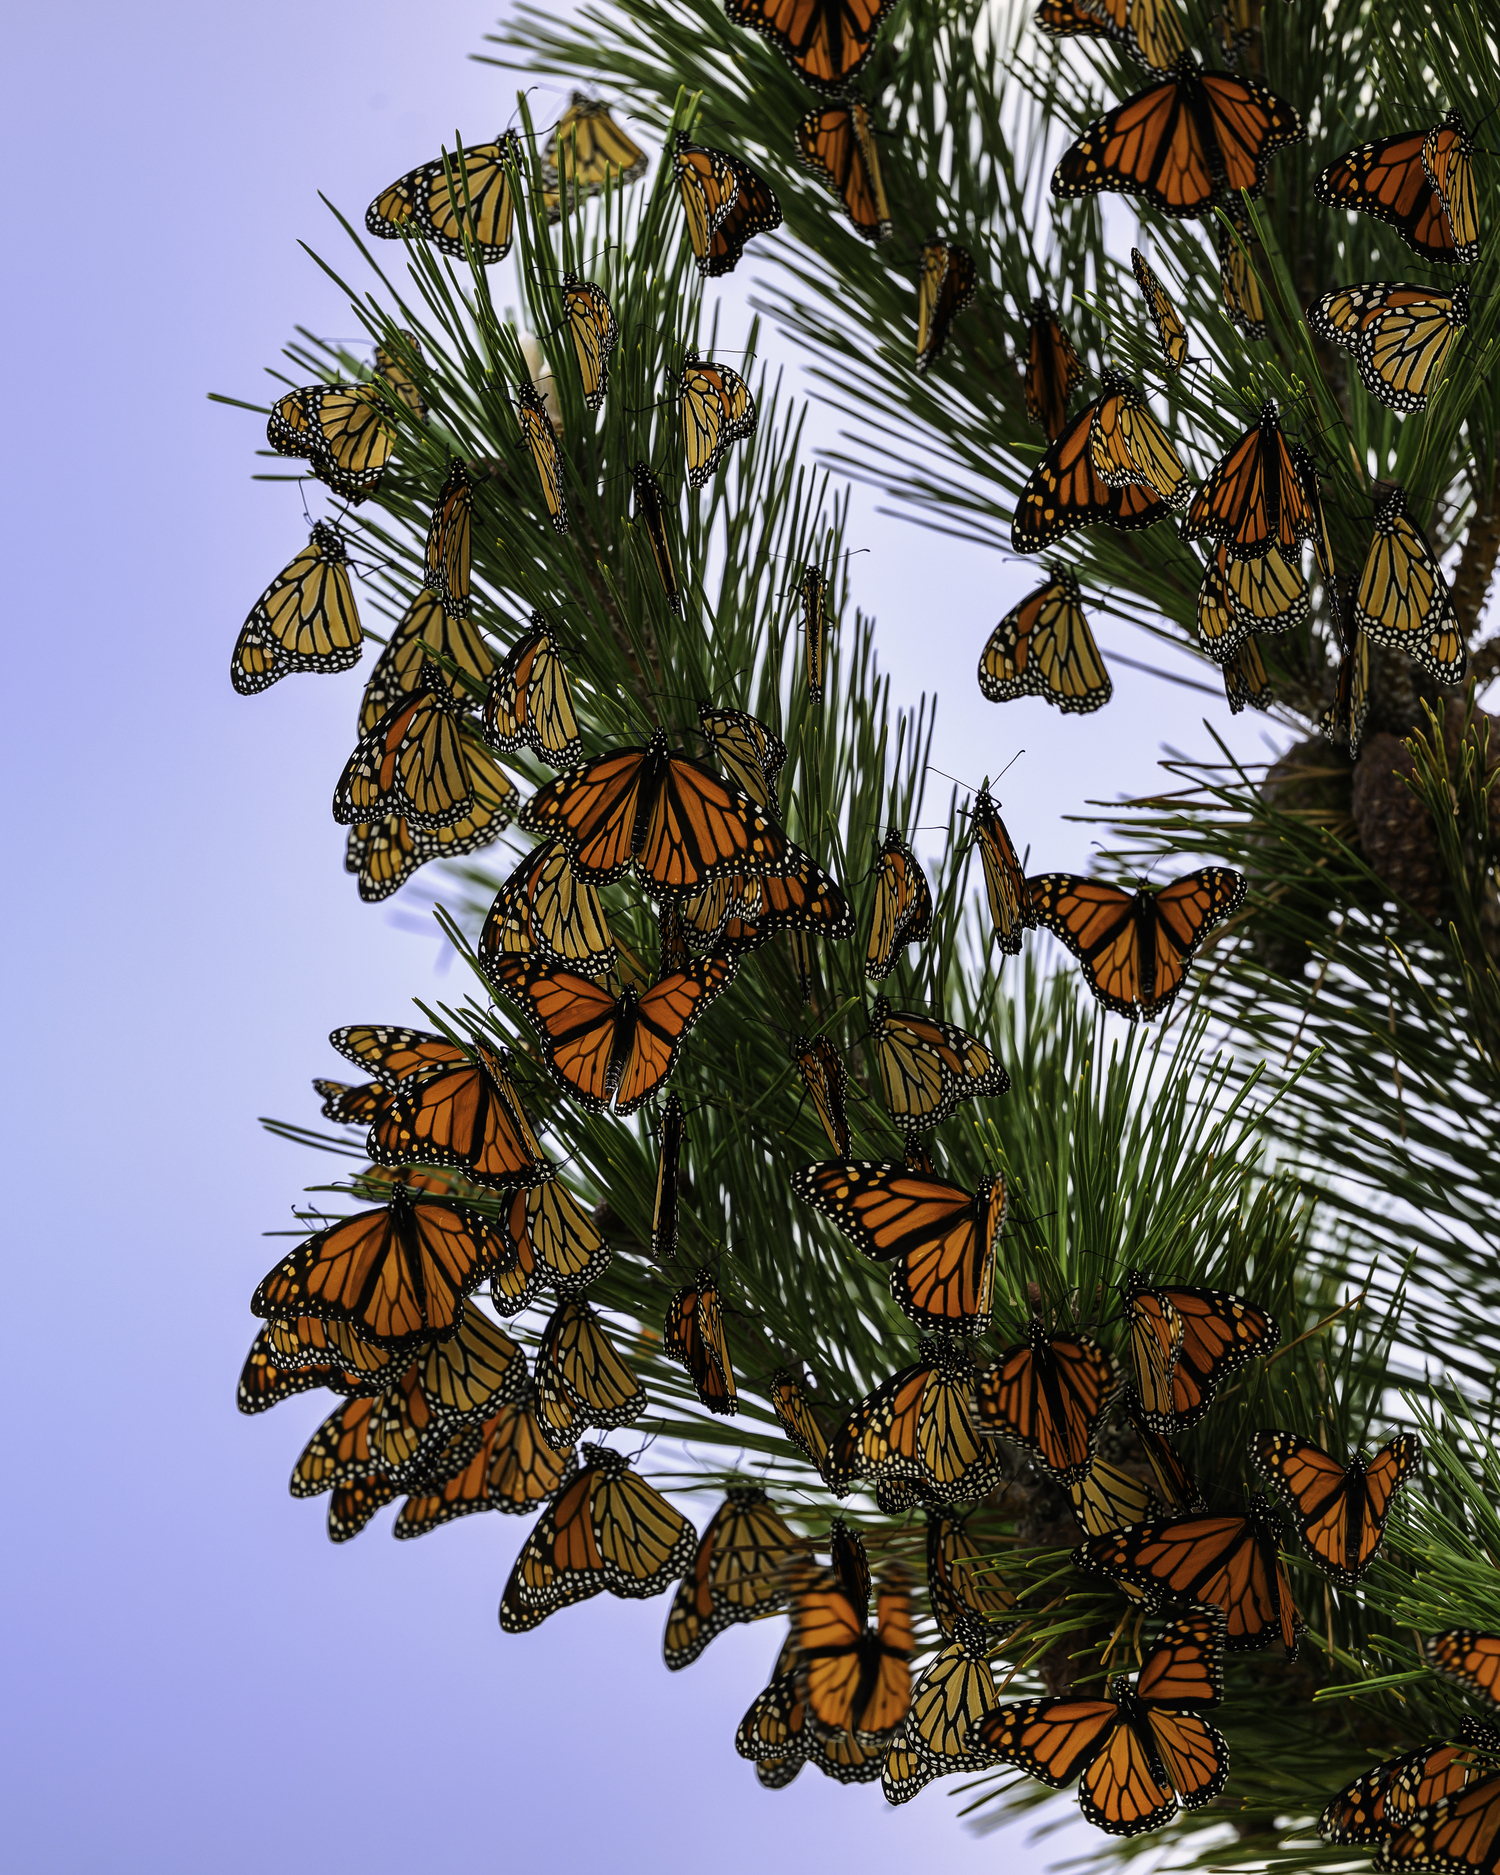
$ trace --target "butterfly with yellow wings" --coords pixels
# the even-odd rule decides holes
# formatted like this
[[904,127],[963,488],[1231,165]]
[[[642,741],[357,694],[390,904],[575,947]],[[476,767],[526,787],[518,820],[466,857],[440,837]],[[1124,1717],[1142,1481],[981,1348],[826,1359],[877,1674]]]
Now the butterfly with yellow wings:
[[360,734],[368,734],[396,706],[410,696],[422,681],[424,660],[432,660],[461,709],[474,702],[489,683],[496,661],[468,616],[446,612],[437,591],[424,587],[397,623],[366,683],[359,718]]
[[847,1111],[848,1071],[842,1056],[826,1034],[810,1041],[805,1035],[798,1035],[791,1043],[791,1057],[835,1154],[847,1158],[851,1149],[851,1134]]
[[392,1167],[420,1164],[454,1168],[475,1185],[497,1189],[529,1186],[550,1177],[551,1170],[515,1090],[504,1055],[481,1045],[470,1058],[404,1081],[383,1105],[371,1127],[367,1148],[374,1164]]
[[1323,296],[1306,312],[1307,322],[1316,335],[1349,348],[1367,391],[1389,407],[1405,413],[1426,408],[1430,388],[1440,379],[1451,348],[1469,321],[1469,289],[1461,284],[1450,294],[1438,294],[1426,287],[1386,281],[1338,289]]
[[461,260],[469,253],[483,266],[503,259],[512,244],[515,196],[511,178],[519,163],[519,144],[514,132],[508,132],[494,142],[463,148],[413,169],[382,192],[366,210],[366,231],[379,238],[395,239],[413,234],[430,241],[440,252]]
[[621,1598],[646,1599],[662,1593],[692,1565],[696,1547],[694,1528],[636,1473],[623,1455],[596,1445],[582,1446],[583,1469],[555,1495],[524,1544],[514,1566],[500,1608],[500,1624],[508,1632],[527,1631],[558,1610],[606,1591]]
[[1429,541],[1410,509],[1403,488],[1378,480],[1373,486],[1375,531],[1353,604],[1354,627],[1375,644],[1402,651],[1444,685],[1462,681],[1468,664],[1463,635],[1448,584]]
[[1276,547],[1256,559],[1231,559],[1222,544],[1208,564],[1198,596],[1197,617],[1200,643],[1214,661],[1225,664],[1250,633],[1282,633],[1305,623],[1311,610],[1307,586],[1295,557],[1289,561]]
[[561,286],[565,318],[578,362],[586,406],[591,410],[599,410],[607,390],[609,360],[618,343],[619,329],[607,297],[599,286],[581,279],[575,271],[570,270],[563,275]]
[[1094,406],[1089,433],[1089,453],[1095,471],[1111,489],[1138,485],[1159,496],[1170,506],[1181,506],[1188,500],[1185,469],[1171,441],[1130,378],[1113,367],[1105,367],[1101,380],[1101,393]]
[[1429,1744],[1373,1766],[1327,1804],[1318,1821],[1318,1834],[1323,1841],[1339,1845],[1382,1845],[1412,1820],[1416,1812],[1427,1809],[1443,1797],[1465,1788],[1500,1752],[1500,1732],[1471,1717],[1462,1722],[1456,1739]]
[[404,1486],[419,1484],[431,1474],[429,1460],[436,1446],[445,1446],[459,1426],[474,1424],[525,1389],[527,1366],[518,1346],[469,1304],[455,1336],[433,1345],[373,1399],[367,1434],[370,1455],[391,1479]]
[[932,1614],[944,1638],[952,1638],[961,1614],[979,1616],[997,1635],[1012,1623],[1018,1599],[996,1569],[978,1566],[984,1553],[970,1534],[964,1517],[950,1507],[928,1507],[927,1512],[926,1554],[928,1595]]
[[680,619],[683,615],[683,602],[667,524],[668,507],[661,485],[646,464],[637,462],[633,469],[635,503],[634,520],[644,525],[653,562],[670,609]]
[[1147,1423],[1138,1404],[1127,1395],[1124,1405],[1125,1416],[1132,1427],[1151,1472],[1157,1494],[1163,1504],[1179,1512],[1207,1510],[1206,1501],[1196,1481],[1176,1450],[1169,1441]]
[[891,219],[867,104],[856,96],[848,95],[829,105],[809,111],[797,124],[796,141],[799,157],[806,167],[840,197],[850,221],[859,236],[875,244],[887,239],[891,231]]
[[387,385],[397,401],[415,417],[425,420],[428,414],[414,370],[426,372],[426,360],[416,336],[409,331],[393,327],[388,339],[376,345],[374,352],[374,374]]
[[507,1252],[491,1272],[489,1296],[496,1309],[509,1317],[532,1305],[544,1288],[566,1298],[584,1292],[608,1267],[613,1254],[593,1215],[555,1175],[511,1193],[499,1223]]
[[570,1481],[578,1469],[572,1447],[558,1453],[541,1435],[535,1416],[535,1392],[528,1380],[523,1392],[480,1424],[480,1445],[467,1465],[451,1477],[410,1496],[396,1518],[392,1534],[399,1539],[413,1539],[458,1518],[486,1510],[518,1515],[538,1508]]
[[385,1206],[344,1218],[316,1233],[286,1257],[259,1283],[251,1302],[252,1313],[273,1321],[313,1315],[347,1322],[363,1339],[395,1348],[456,1332],[464,1300],[507,1252],[491,1221],[454,1201],[410,1193],[398,1186]]
[[778,48],[807,82],[821,91],[837,93],[862,70],[871,55],[878,30],[896,0],[725,0],[730,22],[760,32]]
[[788,757],[785,742],[746,712],[717,709],[701,701],[698,706],[699,721],[717,762],[739,789],[772,814],[778,813],[777,780]]
[[909,1709],[889,1747],[882,1774],[882,1785],[887,1801],[897,1805],[913,1798],[931,1779],[956,1772],[977,1770],[990,1761],[968,1744],[974,1728],[996,1708],[998,1700],[988,1654],[993,1641],[984,1623],[963,1612],[955,1618],[954,1632],[913,1686]]
[[451,464],[433,509],[426,541],[424,586],[438,595],[444,613],[453,618],[467,619],[469,605],[473,485],[465,465],[456,459]]
[[1313,540],[1318,530],[1317,518],[1308,503],[1304,479],[1280,429],[1278,406],[1273,398],[1263,406],[1256,423],[1222,457],[1192,500],[1182,531],[1184,539],[1206,537],[1224,546],[1230,557],[1254,559],[1275,548],[1288,555],[1295,555],[1302,542]]
[[581,200],[639,179],[648,170],[648,157],[616,122],[605,104],[574,91],[569,104],[544,145],[541,157],[545,208],[550,222],[561,219],[564,197],[570,210]]
[[1367,1572],[1380,1550],[1390,1509],[1396,1493],[1421,1458],[1421,1442],[1414,1434],[1401,1434],[1386,1443],[1368,1462],[1356,1451],[1346,1468],[1314,1443],[1285,1430],[1269,1429],[1255,1433],[1250,1447],[1257,1470],[1290,1506],[1299,1535],[1311,1555],[1340,1586],[1355,1587]]
[[1154,1285],[1139,1270],[1131,1269],[1119,1285],[1135,1376],[1133,1398],[1147,1427],[1166,1435],[1196,1423],[1207,1411],[1219,1384],[1248,1360],[1268,1356],[1279,1345],[1280,1327],[1266,1310],[1238,1295],[1214,1288]]
[[697,145],[683,132],[677,132],[672,154],[689,236],[699,273],[706,279],[733,272],[749,239],[782,226],[782,210],[773,190],[749,164],[727,152]]
[[1024,392],[1028,421],[1042,427],[1050,442],[1058,439],[1067,422],[1067,403],[1072,392],[1083,380],[1083,366],[1073,345],[1043,293],[1031,304]]
[[557,434],[546,406],[534,383],[522,379],[516,386],[515,414],[522,438],[533,465],[544,502],[554,529],[558,534],[567,534],[569,523],[563,481],[563,460]]
[[331,1390],[349,1394],[377,1392],[388,1383],[394,1371],[392,1364],[403,1357],[396,1351],[367,1342],[346,1322],[305,1315],[267,1322],[259,1343],[271,1361],[287,1372],[312,1366],[327,1368],[336,1376],[325,1383]]
[[1258,646],[1253,638],[1247,638],[1235,647],[1224,661],[1222,672],[1226,698],[1232,714],[1238,714],[1248,706],[1266,709],[1274,699],[1274,693]]
[[1092,124],[1060,160],[1051,180],[1051,194],[1060,199],[1076,199],[1107,191],[1138,195],[1170,217],[1198,217],[1209,213],[1228,190],[1260,195],[1273,154],[1305,137],[1304,123],[1295,108],[1254,80],[1200,67],[1190,52],[1181,53],[1169,78],[1128,99]]
[[827,584],[825,576],[817,566],[809,564],[805,567],[799,587],[802,615],[802,627],[805,639],[805,663],[808,704],[815,706],[822,702],[826,656],[827,608]]
[[1056,872],[1027,879],[1028,898],[1037,924],[1056,935],[1079,960],[1085,979],[1097,1000],[1128,1019],[1153,1019],[1170,1007],[1203,940],[1242,905],[1249,887],[1242,874],[1214,866],[1189,874],[1154,892],[1145,889],[1132,893],[1102,881]]
[[361,656],[362,632],[348,576],[349,558],[339,531],[329,523],[314,523],[311,540],[260,597],[241,628],[231,659],[231,681],[241,695],[257,694],[290,672],[337,672],[350,668]]
[[662,1343],[664,1353],[684,1366],[702,1403],[713,1413],[732,1417],[738,1410],[737,1389],[724,1335],[722,1297],[710,1270],[700,1270],[695,1281],[675,1292],[669,1305]]
[[[436,830],[470,816],[475,805],[476,779],[470,756],[482,747],[468,730],[444,680],[429,662],[418,685],[358,741],[341,774],[333,799],[333,818],[342,824],[367,823],[398,814],[415,829]],[[516,791],[506,782],[508,797]]]
[[861,1481],[873,1483],[882,1509],[896,1510],[916,1501],[950,1503],[982,1497],[999,1481],[990,1449],[974,1427],[971,1409],[975,1368],[960,1343],[934,1339],[920,1342],[917,1362],[884,1381],[853,1409],[832,1436],[822,1475],[833,1494],[843,1497]]
[[1010,1089],[1009,1076],[984,1044],[956,1025],[944,1023],[921,1011],[895,1011],[883,997],[871,1007],[869,1034],[874,1044],[886,1108],[911,1147],[913,1135],[936,1128],[965,1100],[1000,1096]]
[[415,828],[399,813],[371,822],[355,822],[346,842],[345,870],[357,876],[360,896],[367,902],[379,902],[398,889],[419,867],[434,859],[455,859],[493,843],[510,821],[518,796],[513,785],[480,747],[467,751],[474,794],[470,807],[457,821],[437,829]]
[[1060,428],[1052,443],[1023,486],[1012,523],[1012,543],[1020,554],[1039,551],[1081,528],[1103,524],[1122,532],[1151,527],[1168,516],[1170,508],[1153,490],[1135,482],[1112,488],[1095,470],[1089,446],[1097,400],[1092,401]]
[[1139,249],[1132,247],[1130,258],[1133,272],[1155,329],[1163,358],[1169,369],[1179,372],[1188,359],[1187,331],[1182,319],[1159,277]]
[[1423,1659],[1433,1669],[1495,1704],[1500,1704],[1500,1635],[1482,1633],[1468,1628],[1455,1628],[1422,1638],[1421,1646]]
[[866,977],[876,981],[888,976],[909,944],[922,941],[930,932],[933,908],[930,889],[915,853],[898,832],[891,830],[878,852],[875,869],[876,880],[864,969]]
[[1472,265],[1479,256],[1477,197],[1472,170],[1473,144],[1457,111],[1450,111],[1436,127],[1399,133],[1355,148],[1321,171],[1314,180],[1314,193],[1321,202],[1366,214],[1395,227],[1408,246],[1425,259],[1445,265]]
[[580,1298],[566,1298],[547,1321],[535,1357],[535,1378],[538,1400],[538,1420],[544,1436],[556,1447],[571,1444],[579,1431],[586,1427],[619,1428],[633,1423],[647,1408],[648,1398],[640,1382],[615,1349],[592,1306]]
[[1263,297],[1252,247],[1252,227],[1240,197],[1233,197],[1220,205],[1216,234],[1222,300],[1231,323],[1246,337],[1253,340],[1264,338],[1267,332]]
[[908,1579],[898,1565],[888,1570],[877,1590],[875,1629],[867,1627],[868,1579],[864,1598],[844,1574],[798,1562],[790,1568],[792,1636],[807,1704],[818,1724],[870,1744],[890,1733],[906,1714],[910,1699],[910,1659],[915,1650]]
[[1067,1488],[1075,1519],[1086,1536],[1099,1536],[1124,1530],[1161,1515],[1166,1508],[1140,1476],[1095,1456],[1082,1476]]
[[732,1624],[760,1620],[784,1605],[788,1594],[782,1566],[803,1547],[761,1488],[753,1486],[733,1486],[705,1529],[692,1564],[680,1584],[667,1620],[663,1649],[666,1666],[678,1671],[695,1661],[714,1637]]
[[1107,1699],[1086,1699],[1073,1694],[1004,1704],[978,1722],[969,1737],[972,1747],[1058,1788],[1081,1776],[1080,1807],[1087,1821],[1112,1835],[1133,1836],[1162,1827],[1181,1807],[1196,1810],[1219,1794],[1228,1778],[1229,1750],[1223,1736],[1203,1715],[1221,1702],[1223,1693],[1223,1622],[1215,1613],[1201,1611],[1171,1621],[1144,1660],[1133,1688],[1124,1678],[1112,1681]]
[[[1004,702],[1026,696],[1040,697],[1065,713],[1089,713],[1102,707],[1113,695],[1113,687],[1082,609],[1082,593],[1075,574],[1060,565],[1053,565],[1048,579],[1002,619],[985,645],[980,661],[978,679],[981,692],[989,701]],[[1148,498],[1165,512],[1165,504],[1151,494]]]
[[779,1368],[772,1375],[769,1395],[773,1410],[789,1441],[820,1473],[827,1456],[827,1439],[813,1409],[807,1389],[788,1368]]
[[833,1162],[810,1165],[792,1174],[793,1193],[831,1218],[865,1256],[891,1266],[891,1291],[904,1312],[921,1328],[975,1336],[988,1332],[992,1317],[995,1242],[1005,1210],[1005,1187],[998,1176],[985,1177],[973,1191],[891,1162]]
[[267,438],[276,453],[308,460],[313,475],[356,506],[378,487],[397,438],[389,410],[374,385],[330,383],[292,391],[274,406],[267,426]]
[[919,260],[917,326],[915,368],[924,374],[943,353],[957,315],[974,303],[977,291],[977,273],[972,255],[967,249],[938,237],[923,244]]
[[530,629],[493,672],[484,706],[485,735],[495,749],[508,754],[526,747],[556,768],[573,767],[582,759],[582,747],[569,678],[544,613],[533,611]]
[[1037,28],[1052,37],[1097,36],[1116,44],[1152,70],[1164,74],[1172,70],[1187,47],[1172,0],[1044,0],[1035,16]]
[[979,1374],[974,1403],[978,1424],[986,1433],[996,1433],[1025,1450],[1048,1475],[1066,1486],[1080,1482],[1089,1468],[1107,1409],[1121,1383],[1112,1356],[1089,1335],[1049,1335],[1040,1320],[1029,1323],[1026,1342],[1006,1350]]
[[732,368],[710,361],[701,361],[695,349],[686,350],[680,382],[680,405],[683,441],[689,485],[701,489],[712,477],[731,445],[754,435],[758,418],[756,403],[745,381]]
[[[303,1499],[350,1487],[365,1487],[363,1494],[369,1507],[365,1515],[354,1520],[360,1528],[376,1510],[401,1492],[401,1485],[388,1477],[370,1452],[368,1434],[374,1406],[373,1396],[346,1402],[319,1425],[300,1456],[289,1481],[291,1495]],[[334,1534],[334,1519],[330,1515],[330,1536],[335,1540],[346,1540]]]

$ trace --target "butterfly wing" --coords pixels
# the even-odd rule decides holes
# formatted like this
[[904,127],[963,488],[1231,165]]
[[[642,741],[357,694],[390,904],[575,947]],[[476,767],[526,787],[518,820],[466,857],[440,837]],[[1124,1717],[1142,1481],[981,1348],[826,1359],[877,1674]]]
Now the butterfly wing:
[[877,980],[889,975],[904,947],[923,938],[930,932],[933,908],[931,894],[923,870],[912,849],[897,832],[889,833],[878,857],[865,964],[866,977]]
[[554,529],[559,534],[567,534],[569,524],[564,487],[563,460],[557,435],[546,407],[534,384],[523,380],[517,385],[515,411],[522,438],[533,465],[544,502]]
[[1421,147],[1422,172],[1437,194],[1448,217],[1456,261],[1471,267],[1479,258],[1479,222],[1477,194],[1472,161],[1475,145],[1465,130],[1459,111],[1449,111],[1441,122],[1426,134]]
[[757,422],[757,407],[745,381],[729,367],[710,361],[700,361],[694,352],[687,353],[681,380],[681,419],[689,485],[699,489],[711,479],[731,444],[754,435]]
[[1419,130],[1375,141],[1350,151],[1320,172],[1314,180],[1314,194],[1321,202],[1364,213],[1395,227],[1406,244],[1425,259],[1448,265],[1462,264],[1443,198],[1427,175],[1422,159],[1425,133]]
[[1408,507],[1404,490],[1389,484],[1376,484],[1375,531],[1354,603],[1354,625],[1376,644],[1403,651],[1442,683],[1460,682],[1467,666],[1463,637],[1445,578],[1425,534]]
[[1057,441],[1067,424],[1066,408],[1069,397],[1083,379],[1083,366],[1072,343],[1044,297],[1033,302],[1028,333],[1028,360],[1025,373],[1024,390],[1028,420],[1043,428],[1050,441]]
[[615,1110],[625,1116],[651,1097],[672,1074],[690,1030],[733,979],[736,967],[731,960],[711,956],[691,963],[686,969],[669,974],[639,997],[634,1026],[620,1069]]
[[544,1435],[558,1448],[571,1443],[576,1432],[586,1426],[613,1428],[632,1424],[649,1404],[638,1379],[616,1351],[593,1309],[581,1299],[567,1298],[553,1312],[542,1335],[536,1358],[535,1380],[539,1404],[538,1419]]
[[462,260],[470,250],[480,264],[489,265],[505,257],[513,239],[514,199],[510,171],[517,161],[517,144],[513,133],[494,142],[474,146],[458,154],[420,166],[402,181],[410,192],[412,225],[443,253]]
[[645,463],[634,464],[635,518],[644,524],[651,553],[669,608],[679,617],[683,617],[683,604],[666,523],[666,502],[660,485]]
[[1430,1667],[1494,1703],[1500,1704],[1500,1635],[1490,1635],[1466,1628],[1458,1628],[1423,1637],[1421,1654]]
[[812,87],[825,92],[838,92],[863,69],[871,54],[878,28],[896,0],[726,0],[726,10],[732,23],[758,31],[776,46]]
[[[1192,67],[1138,93],[1090,125],[1059,162],[1051,180],[1051,194],[1060,199],[1075,199],[1107,191],[1140,195],[1169,217],[1201,216],[1209,212],[1220,190],[1215,153],[1207,137],[1197,102],[1198,73]],[[1245,101],[1252,118],[1255,110],[1247,91]],[[1224,97],[1225,109],[1232,110],[1229,96]]]
[[1098,880],[1060,873],[1027,878],[1027,896],[1037,923],[1061,939],[1078,960],[1092,992],[1107,1007],[1134,1020],[1149,994],[1141,951],[1137,896]]
[[1138,1478],[1096,1456],[1090,1463],[1083,1477],[1068,1487],[1075,1518],[1087,1536],[1098,1536],[1129,1528],[1159,1515],[1163,1507],[1151,1489]]
[[315,524],[311,541],[261,595],[242,628],[231,659],[231,682],[241,695],[257,694],[290,672],[335,672],[350,668],[360,658],[362,633],[347,572],[348,556],[338,532],[322,522]]
[[1025,696],[1039,696],[1066,713],[1089,713],[1102,707],[1112,695],[1112,686],[1082,609],[1081,592],[1073,574],[1060,570],[1001,620],[985,646],[979,665],[979,687],[989,701],[1002,702]]
[[1168,368],[1179,372],[1188,358],[1187,332],[1180,315],[1160,279],[1137,247],[1131,250],[1132,269],[1157,335],[1158,343]]
[[1016,1606],[1016,1596],[996,1570],[974,1568],[980,1555],[962,1517],[950,1509],[934,1507],[927,1511],[927,1578],[930,1607],[942,1635],[950,1639],[956,1631],[959,1617],[966,1612],[981,1617],[993,1632],[1010,1619]]
[[1027,1775],[1056,1788],[1069,1784],[1107,1747],[1114,1732],[1124,1723],[1116,1701],[1054,1697],[1010,1702],[1000,1706],[980,1720],[970,1733],[970,1745],[993,1759],[1018,1765]]
[[797,149],[803,163],[838,195],[857,234],[876,244],[890,235],[891,221],[867,106],[855,97],[808,113],[798,123],[796,133]]
[[1120,1385],[1113,1359],[1103,1347],[1089,1336],[1048,1336],[1040,1323],[1032,1323],[1028,1342],[1004,1352],[994,1364],[980,1373],[975,1403],[981,1425],[1023,1447],[1047,1472],[1065,1486],[1081,1482],[1089,1467],[1105,1408]]
[[806,1391],[787,1369],[778,1369],[772,1376],[770,1392],[771,1404],[778,1420],[791,1443],[821,1473],[827,1458],[828,1442],[815,1416]]
[[1186,976],[1189,965],[1207,935],[1242,906],[1249,886],[1244,876],[1225,868],[1205,868],[1176,880],[1148,899],[1148,915],[1154,922],[1154,974],[1149,998],[1143,999],[1141,1012],[1148,1020],[1168,1008]]

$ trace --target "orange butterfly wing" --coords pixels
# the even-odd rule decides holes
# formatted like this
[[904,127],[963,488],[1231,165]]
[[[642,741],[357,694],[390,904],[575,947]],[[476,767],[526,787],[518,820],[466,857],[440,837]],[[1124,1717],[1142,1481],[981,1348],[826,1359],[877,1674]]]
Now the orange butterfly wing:
[[1062,1484],[1079,1482],[1087,1472],[1105,1409],[1118,1384],[1114,1362],[1106,1350],[1088,1336],[1048,1336],[1040,1323],[1032,1322],[1028,1343],[1006,1351],[993,1366],[981,1372],[975,1397],[980,1424],[1024,1447]]

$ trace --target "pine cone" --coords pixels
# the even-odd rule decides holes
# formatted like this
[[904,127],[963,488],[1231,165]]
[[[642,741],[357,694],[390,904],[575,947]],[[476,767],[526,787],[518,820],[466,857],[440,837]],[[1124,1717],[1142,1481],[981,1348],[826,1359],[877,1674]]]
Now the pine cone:
[[1442,907],[1444,881],[1430,816],[1404,779],[1414,774],[1414,758],[1402,739],[1384,730],[1369,737],[1354,768],[1352,796],[1353,817],[1365,860],[1391,892],[1421,918],[1436,922]]

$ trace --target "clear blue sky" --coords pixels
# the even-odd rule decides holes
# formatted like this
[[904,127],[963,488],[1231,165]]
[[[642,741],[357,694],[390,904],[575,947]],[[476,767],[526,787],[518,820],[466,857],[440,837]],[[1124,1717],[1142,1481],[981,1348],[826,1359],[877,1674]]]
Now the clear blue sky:
[[[295,491],[252,484],[258,423],[204,401],[209,388],[254,398],[294,323],[348,335],[351,319],[296,241],[337,251],[320,188],[350,214],[453,131],[491,135],[513,108],[505,76],[470,62],[498,0],[453,0],[419,9],[379,0],[270,0],[239,9],[86,3],[13,15],[0,123],[10,177],[6,319],[7,793],[12,909],[5,929],[11,1154],[3,1365],[12,1484],[4,1547],[6,1865],[18,1875],[250,1875],[287,1862],[335,1875],[448,1864],[641,1867],[700,1849],[719,1875],[816,1865],[837,1851],[869,1875],[908,1870],[924,1855],[975,1868],[1007,1851],[971,1838],[940,1790],[893,1814],[875,1789],[845,1791],[807,1773],[785,1794],[763,1794],[729,1741],[775,1650],[771,1628],[731,1631],[682,1676],[659,1664],[664,1604],[592,1603],[517,1639],[499,1634],[494,1607],[524,1526],[489,1516],[395,1545],[386,1516],[350,1546],[328,1545],[322,1504],[291,1501],[285,1479],[327,1396],[308,1395],[254,1421],[234,1413],[234,1378],[254,1330],[246,1302],[306,1173],[299,1155],[255,1126],[261,1112],[313,1119],[307,1077],[338,1070],[322,1038],[337,1022],[405,1019],[441,964],[436,939],[357,899],[326,804],[346,749],[361,676],[292,679],[249,701],[229,689],[226,658],[246,609],[305,536]],[[1222,704],[1118,670],[1116,701],[1098,717],[1063,719],[1040,704],[985,705],[972,678],[983,637],[1032,576],[1010,564],[880,521],[861,497],[852,544],[873,546],[857,579],[898,698],[941,692],[936,762],[969,780],[1029,750],[1004,791],[1043,865],[1083,864],[1087,837],[1058,818],[1094,797],[1150,788],[1162,740],[1204,750],[1203,711],[1226,728]],[[1117,624],[1100,633],[1106,648],[1153,654]],[[1031,1867],[1077,1844],[1025,1847],[1006,1850]],[[1236,745],[1253,753],[1265,720],[1239,720]]]

